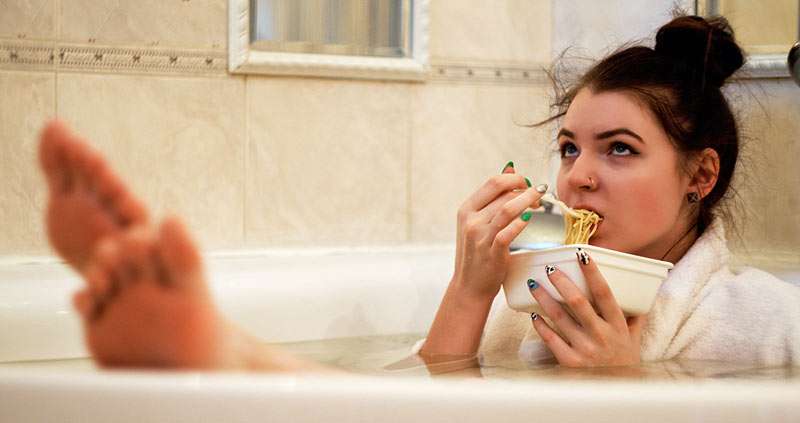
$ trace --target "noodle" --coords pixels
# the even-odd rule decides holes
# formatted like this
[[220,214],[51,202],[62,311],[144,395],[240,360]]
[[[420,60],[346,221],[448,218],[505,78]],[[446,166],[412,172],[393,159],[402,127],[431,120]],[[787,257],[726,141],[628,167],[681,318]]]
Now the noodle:
[[590,238],[596,231],[598,224],[601,219],[596,213],[588,210],[579,209],[577,210],[571,210],[564,214],[565,224],[565,244],[587,244]]

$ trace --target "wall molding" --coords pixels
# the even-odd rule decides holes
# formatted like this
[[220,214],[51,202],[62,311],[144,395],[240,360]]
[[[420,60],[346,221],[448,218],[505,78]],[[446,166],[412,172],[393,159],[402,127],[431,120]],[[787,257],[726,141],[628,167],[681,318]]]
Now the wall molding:
[[[103,73],[220,76],[228,76],[228,54],[222,50],[198,50],[155,47],[133,47],[87,44],[61,43],[53,41],[34,41],[0,38],[0,69],[13,70]],[[526,85],[544,84],[548,81],[542,64],[500,62],[468,59],[432,58],[422,81],[471,84]]]
[[73,44],[50,42],[36,42],[0,39],[0,69],[47,71],[69,71],[92,72],[197,75],[227,75],[227,64],[225,52],[220,50],[196,50],[147,47],[127,47]]

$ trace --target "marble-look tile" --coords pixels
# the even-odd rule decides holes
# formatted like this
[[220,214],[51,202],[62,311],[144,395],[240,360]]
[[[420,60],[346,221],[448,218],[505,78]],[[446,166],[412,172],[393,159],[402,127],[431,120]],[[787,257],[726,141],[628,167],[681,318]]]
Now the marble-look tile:
[[70,0],[61,2],[60,18],[61,22],[61,40],[69,42],[150,46],[212,49],[224,49],[226,45],[227,29],[227,0],[152,0],[130,1],[108,0]]
[[240,78],[175,78],[159,77],[62,74],[58,78],[58,113],[81,134],[108,156],[112,164],[153,210],[156,218],[172,212],[183,216],[204,248],[240,247],[243,237],[243,209],[245,121],[244,80]]
[[55,29],[54,10],[55,0],[8,0],[6,1],[0,1],[0,37],[31,39],[52,39],[56,36]]
[[409,106],[410,96],[409,84],[380,82],[248,77],[249,132],[247,178],[247,197],[245,215],[247,243],[253,246],[296,244],[350,245],[394,243],[407,240],[407,171],[410,130]]
[[735,223],[742,233],[742,240],[736,240],[737,248],[743,254],[765,255],[771,251],[800,252],[800,171],[796,160],[800,155],[800,144],[797,140],[797,135],[800,131],[800,90],[790,80],[749,82],[730,90],[740,119],[744,142],[742,157],[734,185],[738,193],[738,210]]
[[478,86],[431,84],[417,87],[412,105],[413,115],[413,134],[411,168],[411,240],[417,242],[451,241],[455,238],[457,210],[464,200],[491,176],[499,173],[507,161],[513,160],[518,173],[526,175],[534,183],[547,182],[549,152],[553,147],[549,141],[550,127],[535,129],[522,126],[540,121],[547,116],[548,87],[542,86]]
[[51,74],[42,73],[0,72],[0,119],[0,201],[0,254],[46,254],[48,250],[43,224],[43,213],[46,195],[46,186],[38,171],[37,147],[38,143],[38,133],[46,119],[55,115],[55,77]]
[[672,17],[672,8],[687,1],[639,0],[634,2],[626,0],[605,0],[601,2],[584,1],[580,3],[572,1],[552,1],[552,9],[552,31],[552,51],[555,57],[566,51],[567,57],[577,57],[600,58],[612,52],[624,43],[646,40],[645,44],[654,45],[653,39],[658,28],[668,22]]
[[473,0],[432,0],[430,4],[430,53],[432,58],[510,62],[546,63],[550,58],[551,16],[551,2],[547,0],[505,0],[495,1]]

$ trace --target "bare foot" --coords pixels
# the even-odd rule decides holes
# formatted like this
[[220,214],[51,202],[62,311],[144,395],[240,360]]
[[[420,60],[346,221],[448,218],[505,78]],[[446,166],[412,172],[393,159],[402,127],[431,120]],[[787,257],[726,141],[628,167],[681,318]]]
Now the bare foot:
[[177,219],[167,219],[155,234],[146,227],[137,227],[113,237],[102,240],[86,271],[87,288],[75,294],[74,303],[83,318],[87,343],[94,358],[99,364],[109,367],[128,367],[214,369],[242,369],[274,371],[314,371],[325,370],[321,366],[303,361],[268,347],[224,320],[212,302],[203,274],[201,258],[182,224]]
[[115,234],[129,227],[147,222],[147,213],[142,203],[133,196],[108,166],[102,157],[84,142],[73,135],[64,124],[58,121],[52,121],[46,125],[42,132],[39,152],[40,162],[49,186],[49,199],[46,217],[46,223],[49,240],[54,249],[75,269],[82,272],[98,240],[107,235]]

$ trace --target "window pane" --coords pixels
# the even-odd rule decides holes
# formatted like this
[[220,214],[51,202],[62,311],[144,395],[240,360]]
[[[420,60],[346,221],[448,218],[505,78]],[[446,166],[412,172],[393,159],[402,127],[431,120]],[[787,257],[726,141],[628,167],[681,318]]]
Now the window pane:
[[411,55],[410,46],[411,12],[412,0],[251,0],[252,21],[251,39],[252,47],[260,50],[328,54],[361,55],[391,57],[407,57]]

